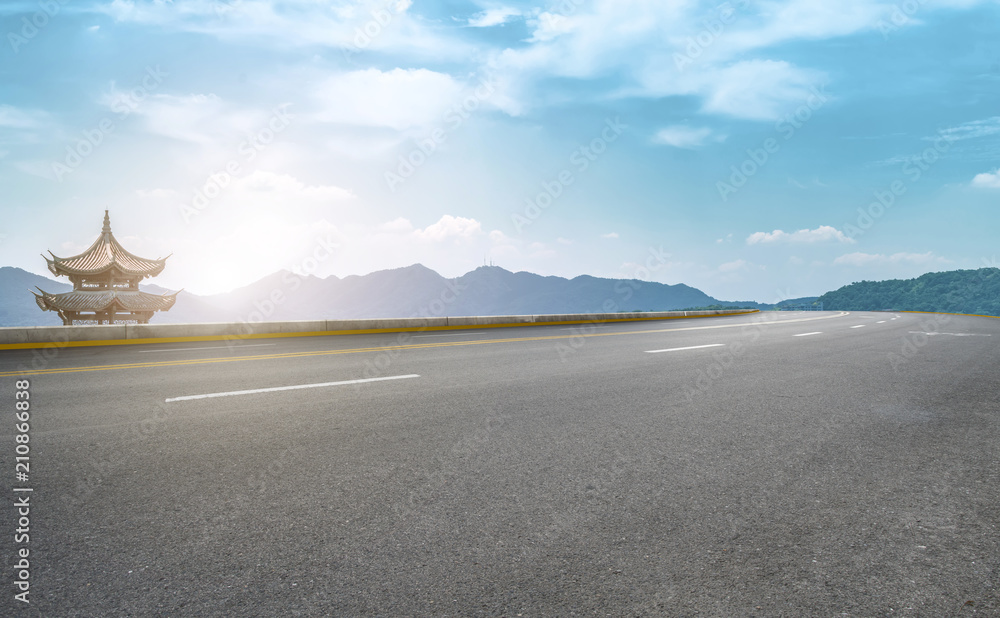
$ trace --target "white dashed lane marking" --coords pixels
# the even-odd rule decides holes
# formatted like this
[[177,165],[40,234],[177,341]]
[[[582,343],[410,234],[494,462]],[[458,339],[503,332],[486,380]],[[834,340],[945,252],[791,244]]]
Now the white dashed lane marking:
[[237,391],[213,393],[208,394],[184,396],[166,399],[165,403],[211,398],[233,396],[303,389],[348,385],[390,380],[396,380],[421,377],[416,374],[393,376],[376,378],[348,380],[344,381],[277,387]]
[[691,346],[666,349],[654,350],[649,350],[645,353],[656,353],[671,352],[689,350],[700,349],[724,346],[726,344],[706,344],[708,345]]
[[936,332],[909,331],[910,334],[920,334],[928,336],[935,336],[942,335],[946,336],[965,337],[988,337],[992,336],[991,334],[973,333],[958,333]]

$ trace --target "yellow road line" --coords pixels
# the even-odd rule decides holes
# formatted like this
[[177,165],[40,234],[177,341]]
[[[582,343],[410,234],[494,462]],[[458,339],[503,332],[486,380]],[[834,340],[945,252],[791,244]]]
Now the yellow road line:
[[987,315],[955,313],[941,312],[917,311],[901,311],[893,313],[902,313],[925,314],[953,315],[957,316],[970,317],[982,317],[996,319],[1000,319],[1000,317]]
[[46,369],[28,371],[0,372],[0,377],[31,375],[46,375],[83,372],[194,365],[257,360],[273,360],[358,353],[437,348],[518,342],[618,336],[729,328],[764,326],[821,320],[846,316],[848,312],[842,312],[837,314],[813,318],[765,321],[709,326],[661,329],[651,329],[621,332],[599,333],[583,333],[534,337],[519,337],[499,339],[392,345],[388,346],[309,351],[246,356],[135,363]]
[[599,320],[577,320],[488,324],[386,328],[276,333],[258,333],[227,335],[207,335],[172,337],[128,339],[38,342],[0,344],[0,350],[39,349],[152,344],[167,343],[222,341],[238,341],[252,339],[334,336],[410,332],[464,330],[484,328],[502,328],[532,326],[565,325],[600,323],[613,323],[726,317],[759,313],[757,309],[722,315],[651,317],[645,317]]

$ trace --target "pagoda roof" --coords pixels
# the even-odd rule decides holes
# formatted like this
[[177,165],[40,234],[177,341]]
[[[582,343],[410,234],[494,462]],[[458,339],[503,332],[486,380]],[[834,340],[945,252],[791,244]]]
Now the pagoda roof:
[[36,302],[42,310],[60,311],[93,312],[117,311],[132,312],[167,311],[174,305],[178,292],[159,295],[133,290],[112,290],[84,291],[76,290],[59,294],[50,294],[36,287],[41,294],[34,292]]
[[125,249],[115,238],[111,230],[109,214],[106,209],[101,236],[84,252],[76,256],[61,258],[49,252],[53,259],[45,257],[49,270],[55,275],[89,275],[98,274],[114,268],[125,274],[134,275],[154,276],[162,272],[167,258],[153,260],[136,256]]

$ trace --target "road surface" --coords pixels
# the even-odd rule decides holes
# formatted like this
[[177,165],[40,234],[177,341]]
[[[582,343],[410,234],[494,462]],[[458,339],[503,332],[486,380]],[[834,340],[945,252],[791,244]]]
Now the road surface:
[[[9,499],[15,487],[30,487],[30,606],[14,600],[18,514],[8,498],[0,515],[4,577],[0,614],[34,616],[688,616],[943,616],[1000,614],[1000,319],[920,314],[804,312],[653,322],[436,332],[64,349],[47,359],[30,350],[0,352],[5,419],[0,427],[0,488]],[[15,479],[15,370],[31,365],[30,478]]]

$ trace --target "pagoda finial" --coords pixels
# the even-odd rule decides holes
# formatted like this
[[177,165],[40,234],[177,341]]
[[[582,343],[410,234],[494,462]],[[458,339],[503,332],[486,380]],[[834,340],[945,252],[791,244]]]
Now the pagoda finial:
[[108,211],[106,208],[104,217],[102,233],[105,234],[111,234],[110,220]]

